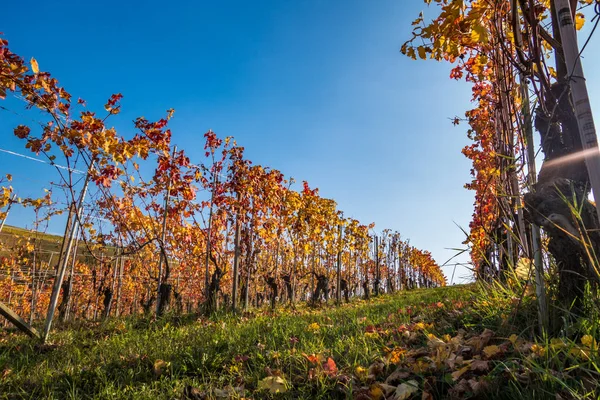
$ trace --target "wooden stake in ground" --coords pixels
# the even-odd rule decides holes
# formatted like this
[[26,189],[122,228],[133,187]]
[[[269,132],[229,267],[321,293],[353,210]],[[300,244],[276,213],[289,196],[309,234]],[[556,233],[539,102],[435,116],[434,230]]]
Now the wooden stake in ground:
[[[240,248],[240,231],[241,227],[240,220],[240,212],[238,207],[238,209],[235,221],[234,253],[233,274],[232,302],[232,311],[235,312],[236,311],[237,299],[239,280],[239,270]],[[241,198],[240,194],[238,192],[237,198],[239,203]]]
[[[168,296],[164,296],[167,292],[163,287],[168,279],[169,275],[168,262],[166,255],[165,243],[167,222],[169,201],[170,200],[171,180],[171,175],[169,175],[167,190],[165,194],[164,209],[161,238],[159,259],[158,268],[158,286],[157,291],[156,314],[161,315],[168,300]],[[163,283],[163,259],[167,266],[167,272]],[[174,158],[177,150],[177,146],[174,146],[172,158]]]
[[58,263],[57,267],[57,271],[49,306],[46,320],[42,337],[42,342],[46,341],[49,333],[56,308],[68,261],[68,256],[71,250],[75,234],[78,228],[84,201],[88,187],[91,174],[91,170],[88,172],[79,198],[77,207],[72,203],[68,218]]
[[379,246],[378,237],[379,236],[375,235],[374,240],[374,250],[376,269],[376,273],[374,285],[374,291],[375,296],[378,296],[380,291],[379,284],[380,286],[380,281],[379,260]]
[[600,222],[600,154],[592,112],[578,47],[577,38],[571,7],[569,0],[555,0],[556,13],[567,71],[567,81],[570,86],[572,98],[579,130],[585,161],[596,205],[597,214]]
[[342,230],[342,226],[340,223],[339,227],[338,240],[338,246],[339,246],[337,254],[337,272],[336,293],[336,301],[339,306],[341,303],[341,256]]
[[20,316],[15,313],[7,306],[4,303],[0,302],[0,315],[4,316],[5,318],[23,332],[32,337],[37,338],[41,338],[38,332],[23,320]]

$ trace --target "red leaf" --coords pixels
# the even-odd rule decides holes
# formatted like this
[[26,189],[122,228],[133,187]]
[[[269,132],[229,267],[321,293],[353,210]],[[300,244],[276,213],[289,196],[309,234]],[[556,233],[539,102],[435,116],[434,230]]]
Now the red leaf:
[[338,374],[338,369],[336,365],[334,360],[330,357],[327,359],[327,362],[323,363],[323,367],[324,373],[328,376],[332,377]]

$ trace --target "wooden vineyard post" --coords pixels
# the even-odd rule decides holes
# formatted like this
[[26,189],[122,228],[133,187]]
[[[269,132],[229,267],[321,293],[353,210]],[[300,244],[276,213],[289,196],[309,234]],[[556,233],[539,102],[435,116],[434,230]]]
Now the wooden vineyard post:
[[[240,230],[241,228],[239,212],[239,208],[236,216],[235,225],[234,248],[233,278],[232,299],[232,311],[235,312],[236,310],[239,279],[239,270],[240,248]],[[239,192],[237,196],[239,202],[241,197]]]
[[214,195],[216,188],[218,174],[214,173],[211,194],[207,234],[206,243],[205,269],[205,296],[208,297],[210,289],[210,279],[209,268],[211,249],[211,241],[212,219],[213,213]]
[[[163,282],[163,258],[168,270],[168,261],[166,258],[166,251],[164,241],[165,243],[169,201],[170,200],[171,180],[171,176],[169,175],[167,190],[165,194],[164,209],[161,238],[160,244],[160,250],[158,266],[158,284],[157,293],[156,312],[157,316],[161,315],[166,304],[162,304],[168,299],[163,299],[163,292],[166,292],[163,287],[165,285],[168,278],[168,272],[165,277],[165,282]],[[172,157],[174,157],[177,150],[177,146],[174,146]]]
[[[65,299],[65,294],[63,291],[63,303],[67,300],[66,304],[62,304],[58,306],[59,314],[59,319],[63,322],[69,318],[70,309],[72,301],[72,293],[73,283],[74,269],[76,262],[79,242],[80,241],[76,240],[72,258],[71,262],[71,266],[69,274],[69,282],[68,297],[69,298]],[[78,231],[75,234],[76,239],[78,236]]]
[[337,271],[336,294],[336,299],[337,305],[341,305],[341,255],[342,251],[341,247],[342,241],[342,225],[340,224],[338,228],[339,231],[338,236],[338,241],[337,264]]
[[58,263],[57,267],[57,271],[49,306],[43,333],[42,338],[43,343],[47,340],[51,327],[52,321],[55,313],[60,292],[65,273],[69,255],[73,244],[75,234],[79,226],[79,220],[83,207],[83,203],[85,198],[91,175],[91,169],[87,174],[85,180],[78,202],[78,206],[72,203],[67,221],[66,227]]
[[376,273],[374,285],[374,295],[378,297],[380,290],[379,285],[380,287],[380,280],[379,259],[379,253],[378,249],[379,245],[378,241],[378,237],[376,234],[374,237],[374,250],[376,269]]
[[[540,227],[535,224],[531,224],[531,241],[530,257],[532,258],[535,271],[535,282],[536,296],[538,300],[538,309],[540,324],[540,331],[543,333],[548,331],[549,325],[549,318],[548,307],[545,288],[543,263],[541,249],[541,240]],[[527,149],[528,176],[530,188],[534,188],[536,181],[536,174],[535,151],[533,139],[532,121],[527,84],[523,75],[521,75],[520,80],[523,101],[522,108],[524,130]]]
[[[121,306],[120,308],[121,298],[122,286],[124,263],[124,258],[122,254],[118,257],[119,262],[119,266],[118,283],[116,301],[116,316],[118,317],[120,316]],[[123,253],[123,249],[121,249],[121,253]]]
[[596,206],[597,214],[600,224],[600,154],[594,121],[577,42],[577,35],[573,19],[573,14],[569,0],[555,0],[556,19],[558,23],[567,72],[567,81],[570,87],[573,105],[578,126],[586,165]]
[[17,328],[31,337],[36,338],[41,338],[38,332],[23,320],[20,316],[15,313],[7,306],[4,303],[0,302],[0,315],[4,316],[7,320],[17,327]]

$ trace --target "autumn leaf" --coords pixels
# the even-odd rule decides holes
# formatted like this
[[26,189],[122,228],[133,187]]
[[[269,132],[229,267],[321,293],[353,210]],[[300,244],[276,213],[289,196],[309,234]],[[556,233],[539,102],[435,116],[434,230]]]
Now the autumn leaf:
[[479,42],[486,43],[487,41],[487,35],[486,28],[481,24],[475,24],[472,26],[471,35],[471,39],[475,42]]
[[370,389],[369,390],[369,395],[371,400],[380,400],[384,398],[384,393],[382,389],[377,385],[371,385]]
[[318,332],[320,329],[320,325],[318,323],[314,322],[307,326],[307,330],[311,332]]
[[595,338],[590,335],[584,335],[581,339],[581,343],[585,346],[592,349],[597,349],[598,347],[598,345],[595,339]]
[[330,356],[324,364],[323,362],[323,368],[325,375],[332,377],[338,374],[338,369],[334,360],[333,360]]
[[318,364],[322,359],[321,355],[316,355],[314,354],[308,355],[304,353],[303,352],[303,356],[311,363],[314,364]]
[[520,257],[515,267],[515,272],[516,276],[520,279],[525,280],[529,278],[532,266],[532,260],[528,258],[522,257]]
[[398,386],[394,394],[393,400],[405,400],[409,398],[418,391],[419,385],[417,381],[413,380],[408,381]]
[[273,394],[278,393],[283,393],[287,391],[287,387],[286,382],[282,377],[278,376],[269,376],[260,381],[258,385],[258,390],[269,390],[269,392]]
[[32,71],[34,74],[38,74],[39,72],[39,67],[37,62],[35,58],[32,57],[30,61]]
[[153,370],[155,377],[159,377],[164,374],[170,363],[164,361],[164,360],[159,359],[154,362],[153,366]]
[[487,346],[483,349],[483,353],[487,358],[491,358],[493,357],[501,352],[500,348],[496,345],[489,345],[491,346]]
[[585,20],[585,18],[583,14],[581,13],[577,13],[575,16],[575,24],[576,30],[580,30],[584,26]]
[[472,371],[481,372],[487,372],[489,369],[489,362],[484,360],[475,360],[470,364],[470,368]]
[[14,135],[21,139],[27,138],[30,132],[30,128],[24,125],[18,125],[14,130]]

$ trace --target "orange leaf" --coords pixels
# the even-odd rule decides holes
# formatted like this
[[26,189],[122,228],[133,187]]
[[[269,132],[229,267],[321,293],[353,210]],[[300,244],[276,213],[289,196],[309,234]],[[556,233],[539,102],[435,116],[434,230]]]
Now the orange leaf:
[[336,365],[334,360],[330,357],[327,360],[327,362],[323,363],[323,367],[324,373],[328,376],[333,376],[337,375],[338,371],[338,369]]
[[31,65],[32,72],[35,74],[38,74],[39,72],[39,67],[37,61],[32,57],[30,61]]

